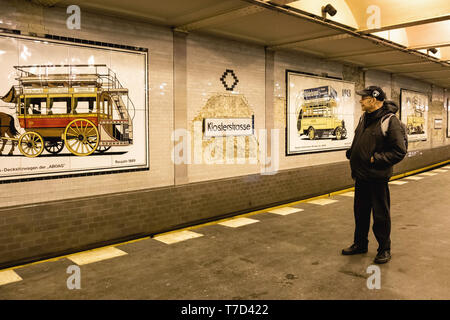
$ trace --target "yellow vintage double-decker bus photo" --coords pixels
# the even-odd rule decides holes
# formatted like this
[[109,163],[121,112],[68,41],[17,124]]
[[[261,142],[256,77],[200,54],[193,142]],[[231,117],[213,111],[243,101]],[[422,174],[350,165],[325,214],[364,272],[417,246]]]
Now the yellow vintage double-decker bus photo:
[[412,109],[412,113],[407,116],[407,134],[409,135],[416,134],[420,134],[424,133],[424,125],[425,121],[424,114],[425,108],[423,104],[419,100],[416,95],[412,99],[407,97],[407,103],[410,107]]
[[321,87],[305,89],[303,95],[303,104],[298,108],[297,127],[299,135],[304,136],[311,140],[331,137],[337,140],[345,139],[347,136],[347,132],[344,120],[339,118],[337,114],[337,104],[336,100],[337,96],[337,92],[330,86],[323,86]]

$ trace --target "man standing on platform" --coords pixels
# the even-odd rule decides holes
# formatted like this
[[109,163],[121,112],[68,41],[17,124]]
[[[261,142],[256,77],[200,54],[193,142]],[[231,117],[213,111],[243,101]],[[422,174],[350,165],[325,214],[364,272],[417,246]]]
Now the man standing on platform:
[[373,211],[373,231],[379,246],[374,263],[387,263],[391,258],[391,248],[390,233],[391,229],[390,210],[390,198],[388,182],[393,173],[393,165],[401,161],[407,153],[407,146],[406,133],[400,121],[395,115],[399,108],[394,102],[385,101],[386,95],[380,87],[371,86],[361,91],[357,91],[357,94],[362,96],[360,101],[363,113],[356,129],[354,139],[351,148],[347,150],[346,155],[350,162],[352,177],[355,181],[354,214],[355,222],[354,243],[348,248],[342,250],[342,255],[350,255],[368,252],[368,234],[370,226],[371,211]]

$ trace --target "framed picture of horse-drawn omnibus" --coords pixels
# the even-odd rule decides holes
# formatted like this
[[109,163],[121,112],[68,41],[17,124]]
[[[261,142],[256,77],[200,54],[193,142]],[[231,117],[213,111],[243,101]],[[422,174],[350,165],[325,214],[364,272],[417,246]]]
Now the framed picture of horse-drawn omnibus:
[[287,103],[286,122],[286,155],[292,155],[318,152],[342,150],[350,147],[353,139],[354,131],[355,86],[353,82],[304,74],[294,71],[286,71],[286,97]]
[[428,102],[429,98],[426,94],[406,89],[401,89],[400,100],[401,100],[400,109],[400,117],[402,122],[406,124],[408,141],[427,141],[428,125]]
[[56,36],[47,39],[0,33],[0,164],[0,182],[44,178],[149,169],[148,140],[148,67],[148,51],[144,49],[79,40],[71,42],[58,40]]

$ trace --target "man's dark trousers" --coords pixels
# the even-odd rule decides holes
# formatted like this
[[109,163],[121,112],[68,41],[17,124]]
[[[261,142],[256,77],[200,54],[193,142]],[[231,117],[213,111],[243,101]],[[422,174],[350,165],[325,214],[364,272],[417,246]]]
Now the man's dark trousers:
[[355,226],[354,243],[362,247],[367,247],[368,243],[368,234],[370,227],[370,219],[371,211],[373,210],[374,223],[373,224],[373,231],[379,245],[378,252],[385,250],[390,250],[390,233],[391,229],[390,212],[390,196],[388,182],[380,182],[356,180],[355,185],[354,210],[355,220]]

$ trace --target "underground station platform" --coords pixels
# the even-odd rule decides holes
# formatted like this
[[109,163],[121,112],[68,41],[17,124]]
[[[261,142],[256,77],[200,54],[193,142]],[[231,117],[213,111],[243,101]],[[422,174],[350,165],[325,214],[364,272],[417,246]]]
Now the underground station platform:
[[242,318],[287,319],[276,312],[275,302],[327,301],[450,300],[450,208],[450,5],[448,1],[308,1],[260,0],[132,1],[0,0],[0,214],[0,302],[46,300],[113,300],[178,301],[178,305],[167,305],[166,319],[201,318]]
[[[131,241],[103,247],[0,271],[0,299],[133,299],[170,300],[174,299],[217,300],[376,299],[449,299],[449,278],[447,274],[450,236],[445,225],[450,223],[448,193],[439,192],[439,187],[450,183],[450,161],[447,165],[407,176],[390,182],[392,208],[392,261],[380,267],[381,277],[379,289],[369,289],[367,285],[377,248],[376,239],[370,234],[368,252],[361,255],[343,256],[340,251],[352,241],[353,228],[353,203],[354,193],[351,189],[300,201]],[[81,278],[79,290],[68,290],[67,285],[70,274],[67,269],[79,265]]]

